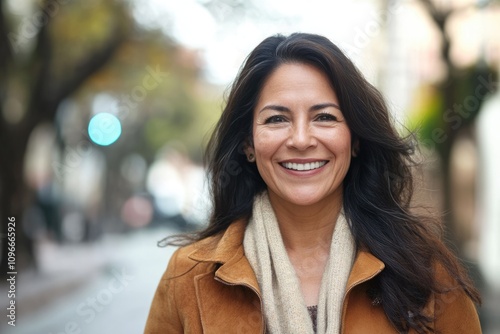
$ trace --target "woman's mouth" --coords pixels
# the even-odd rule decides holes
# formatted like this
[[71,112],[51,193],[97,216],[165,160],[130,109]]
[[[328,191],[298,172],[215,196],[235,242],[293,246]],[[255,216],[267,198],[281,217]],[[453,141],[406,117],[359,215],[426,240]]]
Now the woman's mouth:
[[326,161],[314,161],[316,162],[300,163],[296,163],[288,162],[280,163],[283,167],[290,170],[303,171],[307,171],[317,169],[323,166],[328,162]]

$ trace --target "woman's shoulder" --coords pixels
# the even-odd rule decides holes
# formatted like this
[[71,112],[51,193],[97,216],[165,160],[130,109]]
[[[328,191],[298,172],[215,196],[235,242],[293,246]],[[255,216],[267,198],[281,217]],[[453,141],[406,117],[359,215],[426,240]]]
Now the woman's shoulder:
[[[455,289],[462,288],[458,281],[458,277],[456,277],[452,274],[453,270],[448,269],[451,267],[445,265],[442,261],[434,261],[432,266],[434,279],[436,283],[436,287],[440,289],[444,292]],[[464,268],[457,267],[453,269],[458,273],[462,273],[464,278],[469,276],[466,273]],[[450,266],[454,266],[451,263]]]
[[463,285],[458,282],[457,278],[452,275],[446,268],[445,264],[436,262],[434,265],[435,280],[439,291],[435,291],[432,296],[430,305],[426,306],[431,309],[433,315],[435,328],[441,332],[466,333],[480,333],[480,325],[478,316],[476,306]]
[[225,229],[218,233],[193,242],[184,246],[179,247],[173,254],[169,261],[165,276],[172,278],[181,276],[193,270],[193,268],[201,263],[214,263],[218,262],[225,256],[232,254],[241,247],[243,239],[246,223],[242,220],[238,220],[231,224]]
[[217,242],[218,236],[210,236],[212,237],[205,238],[180,247],[176,250],[174,252],[168,261],[168,265],[164,275],[164,279],[171,279],[183,276],[190,272],[196,266],[201,262],[197,259],[196,255],[198,251],[212,247],[212,244]]

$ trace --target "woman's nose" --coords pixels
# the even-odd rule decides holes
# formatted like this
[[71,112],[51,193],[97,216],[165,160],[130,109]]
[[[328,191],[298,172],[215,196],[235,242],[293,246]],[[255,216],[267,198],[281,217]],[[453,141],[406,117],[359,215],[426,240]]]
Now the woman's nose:
[[287,146],[290,148],[294,148],[298,150],[304,150],[310,147],[316,146],[317,142],[312,130],[307,122],[298,122],[292,126],[291,130],[290,135],[287,141]]

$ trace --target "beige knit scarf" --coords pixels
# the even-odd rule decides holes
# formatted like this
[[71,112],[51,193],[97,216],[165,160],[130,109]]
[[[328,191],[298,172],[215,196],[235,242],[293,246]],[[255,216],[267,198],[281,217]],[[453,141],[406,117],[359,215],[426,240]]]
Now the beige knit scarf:
[[[276,217],[266,191],[255,198],[253,206],[253,215],[246,228],[243,245],[245,253],[256,275],[262,295],[263,309],[268,334],[314,334],[312,322],[310,317],[301,292],[299,280],[286,252]],[[321,283],[317,319],[317,334],[338,334],[340,330],[343,299],[347,282],[355,256],[355,242],[342,212],[337,219],[331,244],[329,257]]]

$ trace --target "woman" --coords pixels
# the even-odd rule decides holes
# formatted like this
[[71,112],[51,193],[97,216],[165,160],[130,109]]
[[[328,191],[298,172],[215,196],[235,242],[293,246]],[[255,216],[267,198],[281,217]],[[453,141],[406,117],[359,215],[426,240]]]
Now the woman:
[[399,137],[392,125],[387,108],[380,93],[366,81],[348,58],[326,38],[309,34],[293,34],[288,37],[277,35],[266,39],[251,52],[233,85],[225,108],[209,144],[207,159],[212,185],[213,212],[207,229],[184,240],[188,244],[175,252],[157,289],[146,326],[146,333],[398,333],[481,333],[474,303],[481,302],[478,293],[457,261],[439,239],[432,221],[411,213],[412,175],[410,170],[412,143]]

